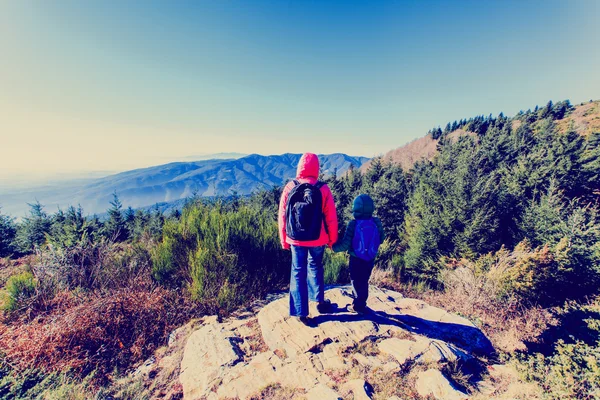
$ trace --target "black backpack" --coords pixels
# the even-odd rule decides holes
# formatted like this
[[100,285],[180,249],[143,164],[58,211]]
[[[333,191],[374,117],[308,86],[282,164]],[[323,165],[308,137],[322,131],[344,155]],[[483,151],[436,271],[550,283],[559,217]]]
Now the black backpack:
[[286,211],[286,232],[287,236],[294,240],[303,241],[319,240],[323,218],[322,207],[322,194],[320,189],[325,184],[322,182],[318,182],[314,185],[307,183],[300,184],[297,180],[293,180],[295,185],[289,194]]

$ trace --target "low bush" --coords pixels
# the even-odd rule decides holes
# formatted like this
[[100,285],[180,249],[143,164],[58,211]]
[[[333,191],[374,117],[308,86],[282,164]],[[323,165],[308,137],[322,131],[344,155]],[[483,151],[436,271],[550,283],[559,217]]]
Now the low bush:
[[96,241],[89,241],[77,242],[72,245],[49,243],[37,262],[32,267],[34,275],[45,285],[60,290],[71,290],[75,289],[92,290],[124,287],[137,277],[144,275],[149,276],[151,265],[150,252],[140,243],[132,244],[113,243],[104,239]]
[[222,204],[210,206],[200,203],[192,203],[185,208],[179,221],[169,222],[164,226],[163,239],[152,253],[153,267],[153,277],[162,284],[168,286],[185,286],[192,299],[212,309],[228,311],[249,300],[263,295],[287,283],[289,279],[290,263],[290,253],[281,249],[279,242],[276,223],[268,212],[241,204],[233,210]]
[[36,286],[36,282],[32,273],[27,271],[11,276],[7,281],[4,290],[1,308],[8,313],[16,311],[25,301],[29,299],[35,294]]
[[349,283],[350,279],[348,265],[349,259],[346,253],[334,253],[330,250],[326,250],[324,256],[324,276],[325,284],[344,284]]
[[56,400],[83,400],[93,398],[97,390],[91,382],[93,377],[92,375],[82,380],[68,373],[46,373],[39,370],[31,369],[16,372],[0,362],[0,398],[4,399],[25,400],[33,399]]
[[539,353],[529,356],[520,358],[517,366],[527,380],[537,382],[543,389],[547,399],[575,399],[598,398],[600,394],[600,343],[590,346],[583,342],[578,342],[569,344],[559,341],[554,355],[547,357]]
[[512,362],[521,373],[526,380],[536,383],[544,389],[545,398],[552,399],[587,399],[600,398],[600,333],[600,296],[585,304],[571,302],[562,307],[557,307],[553,311],[560,323],[544,332],[540,337],[540,344],[534,348],[535,354],[518,353],[512,356]]

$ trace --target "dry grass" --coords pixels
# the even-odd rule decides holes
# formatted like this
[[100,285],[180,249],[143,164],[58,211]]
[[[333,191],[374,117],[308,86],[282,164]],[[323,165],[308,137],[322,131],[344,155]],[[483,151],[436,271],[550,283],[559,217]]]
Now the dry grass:
[[372,271],[371,276],[369,282],[371,285],[380,286],[384,286],[387,282],[393,278],[391,269],[387,269],[379,268],[377,265]]
[[386,372],[379,368],[374,368],[367,376],[367,380],[371,385],[375,392],[372,400],[386,400],[393,396],[396,396],[402,399],[414,399],[419,397],[415,388],[415,384],[417,375],[422,369],[418,368],[406,374],[402,373],[392,373]]
[[515,369],[508,365],[495,365],[487,367],[489,373],[479,385],[481,391],[472,393],[471,400],[486,400],[491,398],[501,400],[533,400],[542,398],[542,392],[540,387],[535,384],[523,382]]
[[581,135],[586,136],[594,132],[600,132],[600,101],[596,101],[576,106],[574,111],[569,115],[561,120],[555,122],[560,132],[565,133],[572,127]]
[[305,393],[304,390],[286,387],[284,387],[279,384],[271,384],[262,389],[257,393],[250,396],[250,400],[289,400],[303,398]]
[[354,354],[358,353],[367,356],[376,356],[380,353],[379,349],[377,345],[378,341],[371,338],[366,338],[366,339],[358,343],[354,346],[348,348],[344,350],[344,354]]
[[[383,160],[387,162],[388,161],[398,164],[405,170],[409,170],[416,162],[422,159],[431,159],[437,152],[437,140],[433,139],[430,134],[416,139],[402,146],[388,152],[383,155]],[[370,162],[367,162],[359,169],[364,172],[370,167]]]
[[511,128],[513,131],[517,129],[523,124],[522,121],[516,119],[514,120],[513,120],[511,124]]
[[473,304],[470,297],[448,291],[436,293],[429,293],[423,298],[431,304],[464,316],[473,320],[492,342],[495,348],[508,352],[527,349],[525,342],[535,340],[553,321],[551,314],[546,310],[539,307],[527,308],[521,307],[515,304],[505,303],[498,301],[482,302]]
[[453,271],[446,277],[447,283],[444,291],[437,291],[424,288],[420,285],[398,282],[390,273],[378,275],[378,285],[398,291],[407,297],[420,299],[425,301],[429,304],[466,317],[475,323],[492,342],[495,348],[503,351],[510,352],[517,350],[527,350],[525,342],[535,342],[539,336],[547,327],[556,323],[550,312],[540,307],[525,307],[514,301],[506,300],[499,300],[497,293],[498,287],[490,282],[484,282],[485,278],[477,275],[465,268],[461,268]]
[[409,399],[419,398],[415,388],[415,384],[417,373],[426,369],[420,365],[411,368],[402,368],[398,371],[390,372],[378,367],[371,368],[354,362],[347,370],[327,370],[323,372],[332,380],[333,388],[345,399],[352,399],[353,395],[349,389],[345,384],[352,380],[358,379],[363,380],[369,384],[374,390],[373,400],[386,400],[393,396]]
[[[101,296],[91,294],[79,299],[70,294],[65,294],[63,302],[48,313],[42,313],[29,320],[25,318],[14,321],[3,321],[0,325],[0,349],[12,367],[18,370],[36,368],[45,371],[57,371],[71,370],[84,375],[95,370],[99,379],[105,377],[114,366],[125,367],[142,359],[155,350],[157,343],[165,342],[167,336],[179,321],[179,311],[176,303],[166,289],[140,286],[120,290]],[[60,296],[56,296],[55,301],[60,302]]]
[[244,340],[239,343],[240,350],[244,353],[244,357],[247,361],[252,358],[258,354],[270,350],[264,341],[257,318],[251,318],[244,326],[246,328],[244,331],[245,333],[242,338]]
[[[437,148],[438,140],[433,138],[429,135],[418,138],[404,145],[386,153],[382,157],[383,161],[398,164],[406,171],[410,170],[416,162],[423,160],[431,160],[437,153]],[[458,129],[447,135],[451,141],[455,141],[462,136],[469,136],[477,138],[475,133],[466,131],[462,129]],[[370,161],[367,161],[360,169],[364,173],[370,168]]]
[[474,132],[467,131],[461,128],[458,129],[454,131],[453,131],[447,135],[447,138],[452,142],[456,142],[460,137],[464,136],[468,136],[472,138],[477,142],[478,141],[478,137],[476,133]]
[[116,400],[162,398],[168,400],[174,400],[183,398],[183,389],[178,379],[180,374],[180,367],[184,352],[184,348],[188,338],[197,328],[197,321],[193,320],[174,331],[175,339],[172,345],[159,348],[154,355],[156,361],[147,367],[143,364],[132,375],[131,373],[115,381],[111,388],[110,396]]

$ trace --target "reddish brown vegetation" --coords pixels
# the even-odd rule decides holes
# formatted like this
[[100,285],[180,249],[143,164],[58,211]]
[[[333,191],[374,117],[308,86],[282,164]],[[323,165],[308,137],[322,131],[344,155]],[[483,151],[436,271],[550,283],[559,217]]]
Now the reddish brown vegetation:
[[595,101],[577,106],[573,112],[567,117],[556,122],[560,132],[566,132],[573,127],[577,132],[584,136],[588,135],[594,132],[600,132],[600,101]]
[[[437,147],[439,140],[433,138],[429,133],[428,135],[418,138],[404,145],[393,150],[389,151],[382,156],[383,161],[400,165],[406,171],[410,170],[416,162],[423,160],[432,160],[438,151]],[[447,135],[450,140],[455,141],[462,136],[470,136],[476,139],[477,137],[475,133],[466,131],[462,129],[458,129]],[[359,168],[363,173],[367,171],[371,165],[371,161],[368,161]]]
[[91,293],[79,298],[70,293],[62,293],[53,298],[54,306],[52,310],[29,319],[25,315],[14,321],[3,321],[0,325],[0,348],[9,363],[18,370],[35,368],[45,371],[62,371],[70,369],[83,375],[97,369],[96,376],[102,378],[116,366],[124,367],[141,360],[153,351],[161,343],[165,343],[168,335],[184,318],[188,307],[171,292],[162,288],[141,284],[127,289],[119,289],[103,295]]
[[[425,159],[431,159],[437,152],[437,145],[438,141],[432,138],[430,134],[425,136],[418,138],[402,146],[388,152],[383,155],[382,157],[385,162],[390,161],[393,163],[398,164],[405,170],[409,170],[418,161]],[[360,170],[364,172],[369,169],[371,162],[369,161],[361,166]]]

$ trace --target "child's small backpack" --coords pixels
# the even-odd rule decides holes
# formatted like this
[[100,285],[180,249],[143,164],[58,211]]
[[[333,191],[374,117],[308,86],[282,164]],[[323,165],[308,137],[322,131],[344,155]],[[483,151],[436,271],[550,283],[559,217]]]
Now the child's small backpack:
[[372,218],[367,219],[357,219],[352,245],[356,256],[366,261],[374,260],[377,254],[380,244],[381,239],[377,226]]
[[323,220],[321,187],[325,184],[319,181],[314,185],[307,183],[300,183],[294,179],[294,185],[289,195],[286,211],[286,235],[292,239],[302,241],[311,241],[319,239]]

